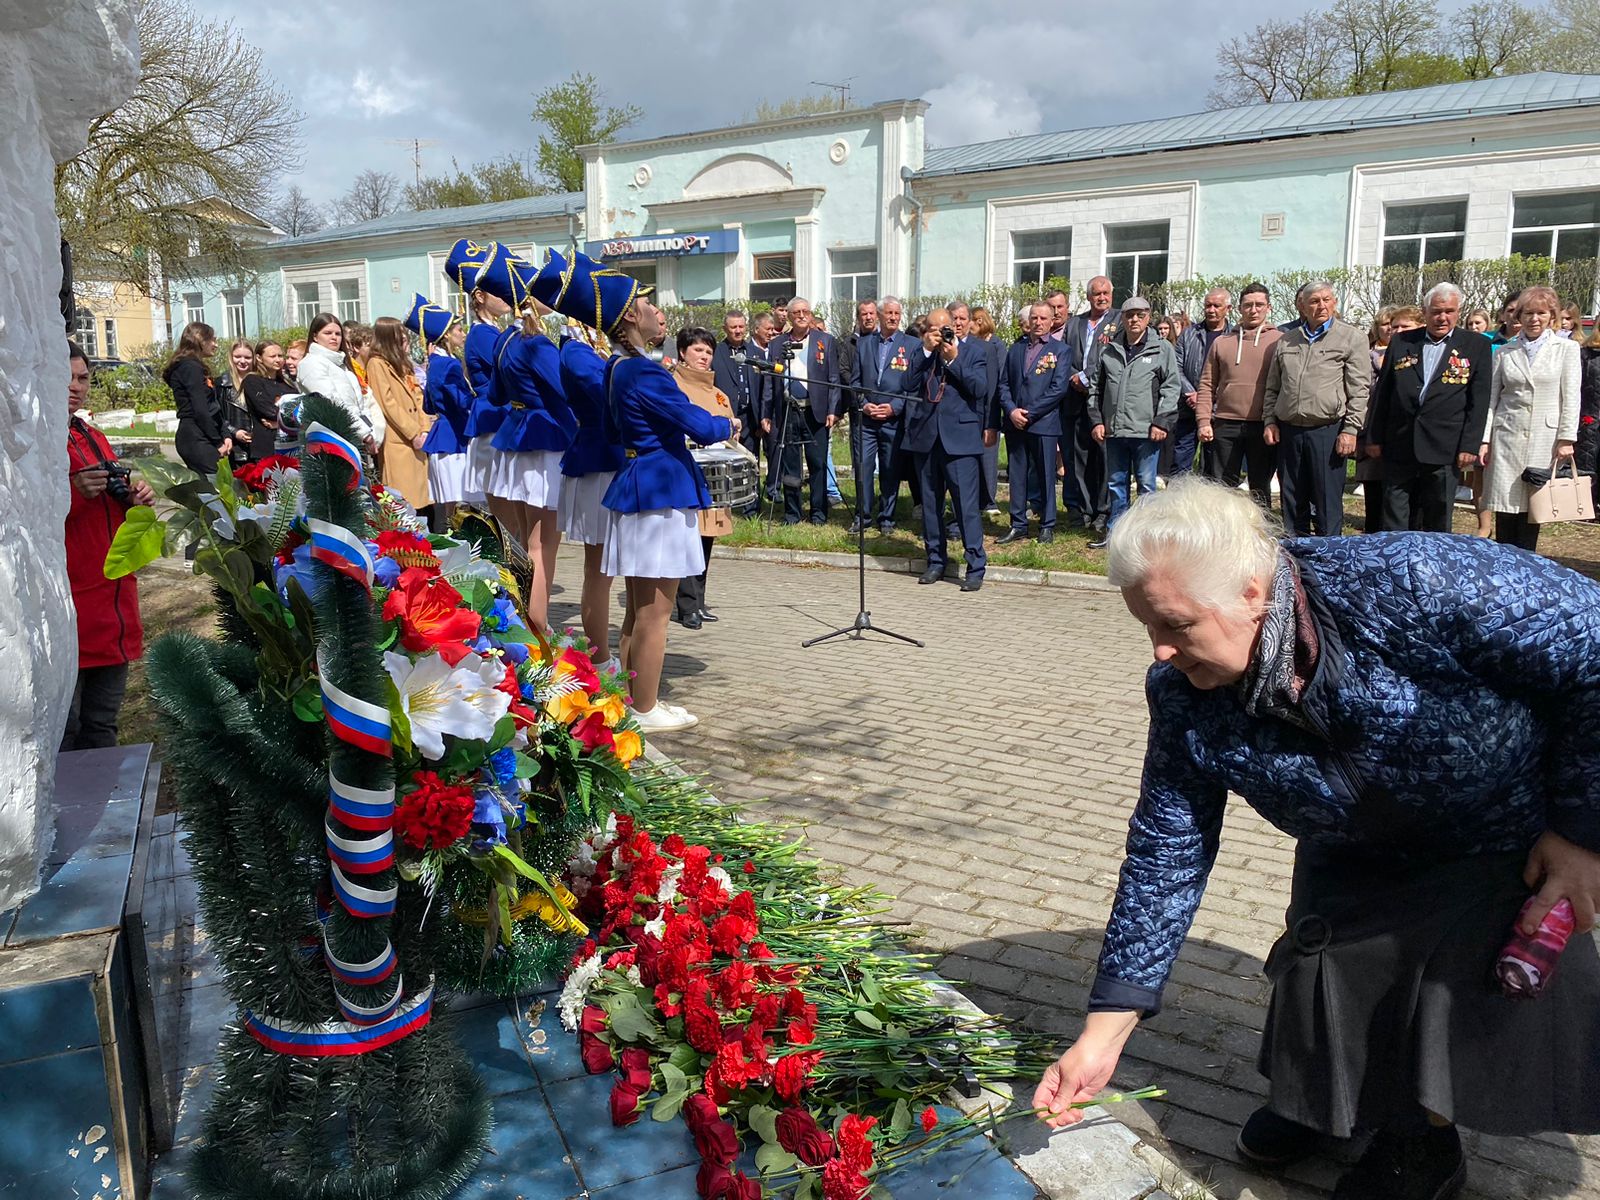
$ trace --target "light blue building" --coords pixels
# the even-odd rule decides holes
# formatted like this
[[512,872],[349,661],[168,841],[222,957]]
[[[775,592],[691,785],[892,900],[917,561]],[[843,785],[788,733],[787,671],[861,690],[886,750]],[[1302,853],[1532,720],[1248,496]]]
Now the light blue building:
[[440,265],[456,236],[502,240],[526,254],[577,244],[654,284],[665,304],[804,296],[816,301],[955,293],[981,285],[1068,277],[1079,294],[1093,275],[1108,274],[1121,294],[1167,279],[1543,253],[1561,260],[1596,257],[1600,248],[1600,77],[1538,73],[1359,97],[1247,107],[947,148],[926,149],[923,100],[900,100],[842,111],[585,148],[585,192],[451,210],[402,214],[269,244],[253,304],[243,306],[247,333],[330,309],[351,320],[399,313],[414,290],[459,305]]

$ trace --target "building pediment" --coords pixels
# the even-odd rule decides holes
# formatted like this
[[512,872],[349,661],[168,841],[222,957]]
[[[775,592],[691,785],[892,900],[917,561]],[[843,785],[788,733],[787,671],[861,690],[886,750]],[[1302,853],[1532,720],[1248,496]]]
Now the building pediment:
[[735,153],[716,160],[699,171],[684,187],[683,198],[687,200],[742,196],[777,191],[787,191],[794,187],[793,173],[770,158],[751,153]]

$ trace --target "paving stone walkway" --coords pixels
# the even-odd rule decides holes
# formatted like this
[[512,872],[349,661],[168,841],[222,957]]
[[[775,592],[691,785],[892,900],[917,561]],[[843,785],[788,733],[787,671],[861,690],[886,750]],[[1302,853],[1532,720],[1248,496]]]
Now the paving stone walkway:
[[[923,930],[924,945],[942,954],[941,970],[982,1006],[1070,1038],[1080,1026],[1142,764],[1147,723],[1142,688],[1149,642],[1114,594],[1088,580],[1081,589],[992,584],[969,596],[950,583],[922,587],[911,577],[875,572],[868,576],[868,605],[879,624],[927,641],[924,650],[870,637],[801,650],[800,641],[852,621],[858,606],[854,571],[713,559],[708,600],[720,620],[695,633],[672,626],[664,695],[701,716],[699,729],[660,738],[661,747],[727,799],[754,802],[756,814],[807,821],[814,850],[858,882],[872,882],[898,894],[898,914]],[[1294,845],[1238,802],[1230,810],[1210,888],[1158,1016],[1135,1033],[1118,1084],[1162,1083],[1169,1102],[1116,1114],[1226,1198],[1306,1200],[1327,1195],[1341,1164],[1319,1159],[1284,1179],[1262,1177],[1241,1166],[1232,1147],[1237,1126],[1261,1101],[1267,1086],[1253,1066],[1268,993],[1261,962],[1281,927]],[[1469,1135],[1472,1196],[1508,1200],[1600,1197],[1600,1138],[1503,1139]],[[563,550],[553,619],[574,621],[581,560]]]

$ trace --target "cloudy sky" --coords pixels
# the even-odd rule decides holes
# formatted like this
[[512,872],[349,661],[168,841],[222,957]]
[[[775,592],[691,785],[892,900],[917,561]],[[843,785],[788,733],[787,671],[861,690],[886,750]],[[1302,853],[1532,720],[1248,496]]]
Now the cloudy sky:
[[[1174,29],[1153,9],[1123,9],[1124,21],[1102,6],[1041,6],[1035,19],[1018,19],[1024,9],[990,4],[928,9],[816,0],[801,8],[702,0],[681,17],[670,5],[507,3],[350,0],[321,8],[240,0],[193,0],[205,16],[227,21],[262,49],[267,67],[306,113],[301,187],[316,201],[331,200],[366,166],[412,177],[411,151],[399,139],[433,140],[423,151],[425,172],[535,148],[538,133],[530,118],[533,94],[579,70],[594,73],[612,103],[635,102],[647,115],[627,136],[649,136],[732,124],[751,114],[758,102],[820,92],[810,81],[849,81],[858,103],[919,96],[928,101],[927,136],[938,146],[1202,110],[1211,81],[1218,38],[1249,29],[1264,15],[1258,6],[1223,0]],[[634,34],[623,14],[636,8],[655,15]]]

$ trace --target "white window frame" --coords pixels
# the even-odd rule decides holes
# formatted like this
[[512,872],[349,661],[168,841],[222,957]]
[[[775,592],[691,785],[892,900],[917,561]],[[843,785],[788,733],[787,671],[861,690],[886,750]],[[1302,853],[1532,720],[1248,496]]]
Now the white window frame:
[[223,303],[224,326],[228,338],[236,340],[246,338],[244,290],[240,289],[228,289],[222,293]]
[[1594,189],[1563,189],[1559,191],[1521,193],[1512,195],[1511,221],[1507,241],[1507,255],[1511,253],[1510,246],[1519,235],[1550,233],[1551,247],[1547,256],[1554,262],[1562,261],[1558,257],[1560,234],[1565,231],[1583,231],[1600,229],[1600,222],[1574,223],[1545,226],[1517,226],[1515,213],[1517,200],[1566,195],[1583,194]]
[[103,320],[105,358],[120,360],[117,324],[115,318],[108,317]]
[[[293,301],[293,316],[295,324],[308,326],[321,310],[318,284],[301,282],[290,284]],[[302,289],[309,289],[313,296],[309,301],[303,298]]]
[[[877,298],[879,287],[879,253],[876,245],[849,247],[837,247],[829,250],[829,268],[828,295],[831,302],[856,304]],[[859,254],[868,252],[872,254],[873,266],[871,271],[835,271],[835,256],[843,254]],[[836,284],[841,281],[849,281],[849,294],[842,296],[836,294]],[[871,285],[863,291],[862,280],[871,280]]]
[[194,292],[185,292],[182,297],[184,312],[184,324],[204,323],[206,318],[203,293]]
[[[1434,240],[1461,239],[1462,257],[1465,258],[1467,234],[1470,221],[1470,196],[1449,196],[1401,200],[1384,202],[1382,209],[1382,224],[1378,250],[1378,264],[1382,266],[1387,256],[1387,248],[1391,242],[1419,242],[1419,259],[1416,265],[1419,269],[1429,264],[1428,251],[1429,243]],[[1462,217],[1459,229],[1448,233],[1416,234],[1390,234],[1389,229],[1391,210],[1432,206],[1441,206],[1448,204],[1462,204]]]
[[[1026,282],[1034,283],[1042,289],[1050,278],[1058,277],[1071,281],[1073,230],[1071,225],[1033,229],[1011,229],[1008,235],[1008,279],[1013,286]],[[1016,253],[1016,244],[1018,236],[1027,237],[1040,234],[1065,234],[1067,241],[1067,253],[1064,259],[1059,257],[1034,256],[1018,257]],[[1035,281],[1018,279],[1018,268],[1025,265],[1035,266],[1038,277]],[[1045,263],[1063,262],[1066,270],[1045,274]]]
[[[333,304],[331,310],[343,324],[364,322],[360,280],[355,277],[343,277],[330,280]],[[341,294],[343,286],[348,286],[353,294],[347,297]]]
[[100,357],[97,321],[96,315],[87,307],[76,307],[74,315],[75,333],[79,345],[86,356],[92,359]]
[[[1159,282],[1164,283],[1171,279],[1171,258],[1172,232],[1170,220],[1157,219],[1151,220],[1120,222],[1104,225],[1103,275],[1111,276],[1113,260],[1134,259],[1133,291],[1129,294],[1136,295],[1141,294],[1141,288],[1150,283],[1144,279],[1142,268],[1146,260],[1160,258],[1167,269]],[[1163,250],[1129,251],[1111,251],[1110,246],[1113,235],[1120,230],[1149,225],[1165,225],[1167,229],[1167,248]]]

